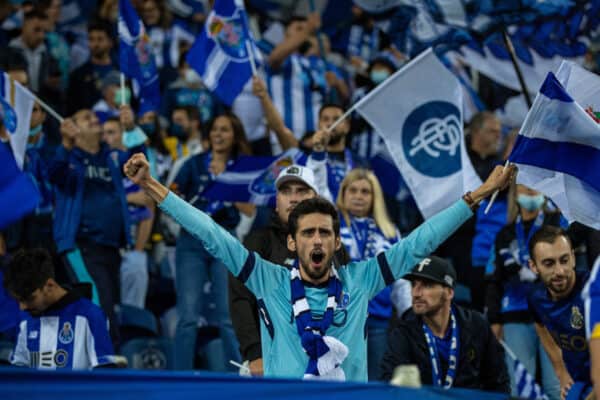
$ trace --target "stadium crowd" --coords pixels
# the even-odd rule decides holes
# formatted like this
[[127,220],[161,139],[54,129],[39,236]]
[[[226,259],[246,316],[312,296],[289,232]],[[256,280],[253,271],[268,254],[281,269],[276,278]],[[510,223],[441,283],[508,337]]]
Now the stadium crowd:
[[[136,96],[137,90],[129,79],[122,91],[118,49],[118,0],[0,0],[0,69],[42,99],[65,120],[58,123],[39,102],[33,106],[23,168],[41,194],[35,211],[0,231],[1,280],[0,299],[0,343],[12,353],[4,362],[26,367],[86,369],[111,366],[181,370],[197,369],[262,376],[315,377],[364,381],[391,380],[397,365],[416,364],[424,384],[518,394],[517,361],[536,379],[551,400],[577,390],[588,394],[592,384],[589,346],[582,293],[600,251],[600,231],[578,223],[569,224],[549,197],[515,181],[515,168],[503,168],[522,121],[497,111],[516,92],[461,64],[453,66],[470,79],[482,106],[464,105],[467,155],[483,185],[425,222],[416,202],[392,163],[377,167],[381,159],[391,158],[382,139],[365,120],[354,114],[329,129],[348,109],[410,60],[386,30],[390,13],[375,14],[347,0],[348,18],[332,28],[307,2],[284,2],[272,8],[261,1],[245,1],[251,29],[257,42],[259,69],[230,106],[210,91],[188,61],[187,54],[210,12],[213,2],[197,0],[130,0],[145,26],[159,78],[160,103],[151,109]],[[236,164],[299,150],[306,156],[278,168],[270,183],[277,191],[272,203],[211,198],[207,190]],[[582,61],[587,70],[600,74],[600,42],[597,38]],[[477,205],[497,189],[501,190],[489,214]],[[0,120],[0,146],[9,146],[9,132]]]

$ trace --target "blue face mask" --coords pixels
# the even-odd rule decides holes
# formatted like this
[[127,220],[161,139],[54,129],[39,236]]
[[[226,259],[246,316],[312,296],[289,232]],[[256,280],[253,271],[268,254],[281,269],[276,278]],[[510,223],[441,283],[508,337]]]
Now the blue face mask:
[[38,134],[42,131],[43,125],[41,124],[36,127],[30,129],[29,134],[30,137],[36,136]]
[[[119,107],[122,103],[122,101],[123,91],[119,88],[115,93],[114,100],[115,104]],[[131,93],[130,89],[126,87],[124,91],[124,103],[129,105],[131,97]]]
[[188,136],[184,129],[182,125],[177,123],[172,123],[171,125],[170,132],[170,136],[173,136],[181,140],[187,140],[187,136]]
[[386,80],[390,75],[389,71],[383,70],[372,70],[370,74],[371,81],[376,85]]
[[152,136],[155,134],[156,130],[156,125],[153,123],[145,123],[143,124],[139,124],[139,126],[148,136]]
[[133,130],[124,132],[122,138],[122,142],[124,146],[128,149],[139,146],[145,143],[147,139],[147,137],[143,131],[139,127],[135,127]]
[[518,194],[516,200],[520,207],[526,210],[531,212],[540,210],[545,202],[545,198],[543,194],[533,195]]

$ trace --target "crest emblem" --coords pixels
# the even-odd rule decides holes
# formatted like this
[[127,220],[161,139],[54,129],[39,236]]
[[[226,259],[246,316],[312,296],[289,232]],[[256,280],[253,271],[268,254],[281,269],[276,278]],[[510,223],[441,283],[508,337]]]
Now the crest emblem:
[[70,322],[64,322],[63,326],[58,335],[58,340],[63,344],[68,344],[72,342],[74,337],[74,333],[71,325]]
[[461,114],[457,107],[446,101],[431,101],[414,109],[406,119],[402,128],[402,143],[406,159],[410,165],[422,174],[434,177],[443,177],[453,174],[461,169],[461,154],[460,149],[462,137],[462,131]]
[[291,157],[287,156],[288,157],[283,157],[276,160],[261,174],[250,182],[249,189],[249,193],[256,195],[267,195],[274,196],[276,193],[275,182],[281,171],[294,163]]
[[243,62],[247,60],[248,56],[245,43],[247,39],[244,27],[245,25],[244,20],[245,16],[240,8],[236,8],[232,15],[227,17],[219,15],[215,13],[210,15],[206,23],[207,35],[214,40],[223,51],[235,61],[239,62]]
[[583,328],[584,324],[584,318],[582,314],[577,306],[573,306],[571,310],[571,314],[570,323],[572,328],[578,330]]

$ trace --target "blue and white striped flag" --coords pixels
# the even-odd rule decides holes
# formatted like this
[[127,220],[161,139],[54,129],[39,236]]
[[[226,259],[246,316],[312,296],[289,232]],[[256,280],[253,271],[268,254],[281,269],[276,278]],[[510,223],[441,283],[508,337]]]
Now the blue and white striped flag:
[[265,205],[274,206],[276,192],[275,181],[281,170],[292,164],[306,164],[307,156],[298,149],[291,149],[276,157],[243,156],[238,158],[235,163],[224,172],[218,175],[210,186],[204,191],[203,196],[212,200],[248,202],[258,205]]
[[[202,77],[204,85],[213,92],[227,105],[231,105],[252,75],[250,56],[258,62],[259,52],[255,45],[248,28],[247,16],[242,0],[216,0],[214,6],[205,23],[204,28],[195,41],[187,56],[187,62]],[[249,42],[253,54],[248,54],[247,42]]]
[[528,372],[523,364],[516,358],[514,358],[513,368],[514,374],[514,379],[517,390],[517,396],[524,399],[539,400],[537,399],[546,400],[548,399],[541,388],[535,381],[534,377]]
[[[569,222],[578,221],[593,228],[600,229],[600,160],[600,125],[573,98],[553,74],[549,73],[539,92],[518,136],[509,160],[519,166],[518,182],[533,188],[545,194],[555,202]],[[593,77],[587,81],[587,86],[600,87],[600,79]]]

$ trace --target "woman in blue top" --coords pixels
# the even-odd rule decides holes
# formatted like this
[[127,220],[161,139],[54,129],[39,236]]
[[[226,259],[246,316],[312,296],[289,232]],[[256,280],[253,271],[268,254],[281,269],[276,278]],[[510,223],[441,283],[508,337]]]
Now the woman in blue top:
[[[362,261],[376,256],[389,248],[400,239],[400,235],[388,215],[380,183],[375,175],[370,171],[361,168],[357,168],[350,171],[342,181],[336,203],[341,215],[340,237],[348,252],[352,261]],[[386,335],[388,321],[392,314],[391,285],[383,290],[369,302],[368,311],[367,329],[368,373],[369,380],[376,380],[380,375],[379,370],[386,344]],[[406,306],[410,308],[410,284],[404,280],[399,280],[399,284],[404,285],[400,291],[406,295]]]
[[[176,272],[175,280],[177,300],[178,321],[175,340],[175,369],[193,369],[195,353],[198,321],[201,315],[206,315],[205,310],[209,308],[205,289],[209,283],[214,307],[211,311],[212,316],[218,323],[224,348],[222,352],[208,352],[208,370],[226,371],[228,359],[239,360],[238,346],[228,313],[226,268],[208,253],[199,241],[195,239],[185,230],[181,230],[176,245]],[[239,211],[233,204],[219,201],[211,201],[203,196],[203,192],[216,176],[223,172],[242,154],[249,154],[249,148],[243,127],[239,119],[233,113],[223,113],[215,118],[208,126],[208,150],[191,157],[185,162],[171,186],[180,196],[197,208],[208,214],[223,227],[231,232],[239,222]]]

